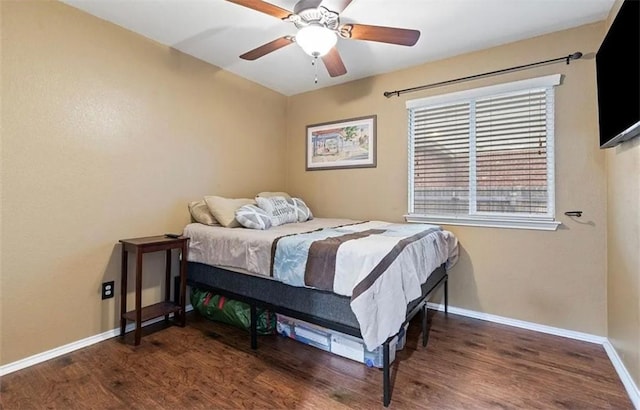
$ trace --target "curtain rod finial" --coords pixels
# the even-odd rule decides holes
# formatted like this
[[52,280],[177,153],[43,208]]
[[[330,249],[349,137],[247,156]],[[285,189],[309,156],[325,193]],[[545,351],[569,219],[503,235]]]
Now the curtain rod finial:
[[568,55],[566,59],[566,63],[567,65],[569,64],[571,60],[576,60],[582,58],[583,54],[582,52],[575,52],[575,53]]

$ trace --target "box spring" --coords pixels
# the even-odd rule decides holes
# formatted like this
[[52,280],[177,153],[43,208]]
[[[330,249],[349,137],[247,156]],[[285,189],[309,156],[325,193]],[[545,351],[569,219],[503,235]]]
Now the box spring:
[[[259,306],[264,307],[283,314],[346,333],[357,337],[361,337],[357,320],[350,307],[351,298],[326,291],[303,287],[290,286],[268,277],[238,273],[217,267],[195,262],[189,262],[188,267],[187,284],[191,286],[214,291],[218,291],[228,297],[255,303]],[[433,289],[445,279],[446,271],[442,265],[431,274],[422,286],[422,296],[408,304],[407,312],[411,312]]]

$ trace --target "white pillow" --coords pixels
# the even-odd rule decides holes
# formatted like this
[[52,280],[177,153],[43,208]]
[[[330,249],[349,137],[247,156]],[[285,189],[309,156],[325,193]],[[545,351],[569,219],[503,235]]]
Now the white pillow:
[[264,230],[269,229],[272,225],[270,216],[262,209],[254,205],[244,205],[235,211],[235,218],[241,225],[247,228]]
[[297,222],[302,222],[313,219],[312,212],[303,200],[299,198],[292,198],[286,201],[295,209],[297,217]]
[[285,197],[279,196],[273,197],[255,197],[258,206],[268,214],[271,220],[272,225],[275,226],[298,221],[298,216],[294,207],[288,203]]
[[191,215],[193,221],[207,225],[216,226],[220,225],[213,215],[212,215],[207,206],[204,200],[199,201],[193,201],[188,204],[188,208]]
[[242,206],[249,204],[255,204],[255,200],[242,198],[238,199],[233,199],[216,196],[205,196],[204,200],[209,210],[214,217],[222,226],[231,228],[236,227],[240,227],[240,225],[235,218],[235,211]]
[[281,192],[273,191],[274,192],[268,191],[263,191],[265,192],[261,192],[256,195],[258,197],[263,197],[267,198],[271,197],[280,196],[284,197],[286,199],[290,199],[292,198],[289,194],[285,192]]

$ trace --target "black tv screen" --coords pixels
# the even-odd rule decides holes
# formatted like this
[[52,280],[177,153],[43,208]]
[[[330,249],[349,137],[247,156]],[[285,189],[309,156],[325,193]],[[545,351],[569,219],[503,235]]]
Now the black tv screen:
[[622,5],[596,55],[597,81],[600,144],[600,148],[609,148],[640,134],[640,0],[625,0]]

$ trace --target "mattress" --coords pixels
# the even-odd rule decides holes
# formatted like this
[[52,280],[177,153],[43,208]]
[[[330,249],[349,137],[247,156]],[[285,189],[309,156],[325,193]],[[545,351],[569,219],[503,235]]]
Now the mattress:
[[360,221],[318,218],[307,222],[282,225],[265,231],[238,228],[234,229],[191,224],[185,228],[184,234],[190,237],[189,261],[256,275],[272,276],[285,284],[296,286],[309,286],[351,297],[350,305],[357,319],[362,337],[370,351],[396,332],[405,319],[409,303],[422,295],[422,286],[439,265],[455,263],[457,256],[457,241],[453,235],[437,226],[422,224],[395,224],[379,221]]

